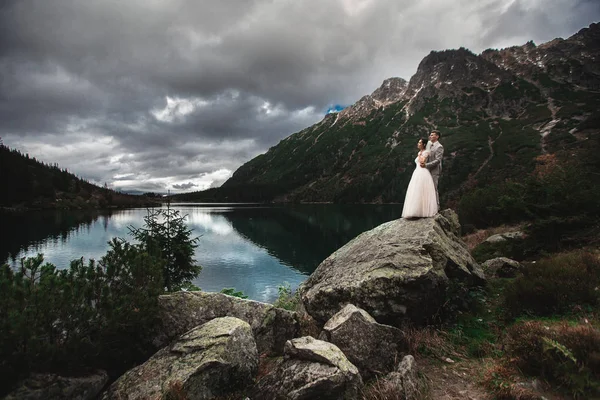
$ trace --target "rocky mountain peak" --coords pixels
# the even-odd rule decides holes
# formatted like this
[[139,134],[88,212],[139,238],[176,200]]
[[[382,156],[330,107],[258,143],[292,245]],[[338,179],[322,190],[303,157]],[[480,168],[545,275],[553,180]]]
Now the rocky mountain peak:
[[351,106],[346,108],[339,113],[339,119],[346,122],[351,121],[356,121],[369,115],[369,114],[373,109],[377,109],[399,101],[403,99],[408,83],[406,80],[398,77],[393,77],[385,80],[380,87],[375,90],[372,94],[364,96],[354,104]]
[[593,24],[569,38],[538,44],[531,42],[501,50],[489,49],[478,55],[464,48],[432,52],[425,57],[409,83],[400,78],[388,78],[374,91],[340,112],[327,115],[322,121],[288,137],[265,153],[240,167],[215,196],[212,191],[205,199],[255,201],[259,199],[268,201],[356,203],[365,202],[401,202],[414,167],[416,138],[436,128],[445,133],[444,178],[440,186],[450,199],[456,199],[467,190],[528,175],[540,160],[539,155],[550,156],[576,143],[589,140],[589,134],[580,134],[583,130],[596,132],[600,95],[593,85],[600,82],[599,41],[600,24]]
[[376,102],[382,103],[382,105],[385,105],[396,102],[402,99],[409,83],[404,79],[396,77],[385,79],[381,86],[372,93],[371,96]]
[[464,48],[456,50],[447,50],[439,52],[433,51],[421,61],[418,67],[417,72],[411,79],[407,91],[407,95],[413,95],[421,89],[432,86],[438,89],[446,87],[446,90],[454,90],[474,86],[496,86],[501,80],[509,78],[508,74],[504,73],[494,64]]
[[600,23],[592,23],[587,27],[582,29],[578,32],[569,38],[569,40],[578,41],[584,42],[586,44],[591,45],[596,48],[600,46]]
[[406,114],[411,115],[420,109],[426,99],[437,95],[441,98],[450,97],[460,92],[463,88],[472,87],[480,87],[486,89],[496,86],[503,82],[511,80],[511,74],[503,70],[493,63],[479,56],[464,48],[441,51],[433,51],[421,61],[415,74],[411,79],[405,94],[405,98],[410,99],[405,108]]
[[593,23],[567,39],[557,38],[537,46],[531,42],[521,46],[515,46],[499,50],[488,49],[482,53],[481,57],[495,64],[502,69],[507,70],[527,80],[536,80],[542,74],[546,74],[549,78],[558,82],[575,84],[582,87],[596,90],[600,88],[600,23]]

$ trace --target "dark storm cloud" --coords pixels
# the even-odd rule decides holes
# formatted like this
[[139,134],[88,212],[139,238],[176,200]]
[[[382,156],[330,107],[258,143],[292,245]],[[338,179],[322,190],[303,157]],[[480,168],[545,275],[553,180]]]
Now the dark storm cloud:
[[478,52],[486,48],[520,44],[532,38],[537,43],[570,34],[600,18],[599,2],[559,0],[467,1],[430,0],[426,2],[357,0],[255,1],[130,0],[125,2],[94,0],[6,0],[0,4],[0,133],[5,143],[62,166],[93,181],[124,188],[154,191],[214,186],[224,181],[237,167],[290,134],[308,126],[322,118],[327,109],[338,104],[351,104],[390,76],[410,78],[419,62],[429,51],[464,46]]
[[515,0],[505,7],[493,6],[489,15],[486,19],[487,28],[482,38],[482,43],[497,44],[491,47],[502,47],[511,44],[521,44],[532,39],[537,44],[559,37],[568,37],[586,26],[591,22],[597,22],[600,17],[600,2],[595,0],[572,1],[552,0],[537,1]]

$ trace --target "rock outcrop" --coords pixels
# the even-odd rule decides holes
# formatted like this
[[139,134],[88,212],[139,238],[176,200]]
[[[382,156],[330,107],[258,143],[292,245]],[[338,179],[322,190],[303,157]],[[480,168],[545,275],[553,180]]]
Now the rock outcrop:
[[481,265],[486,275],[490,277],[511,278],[515,278],[518,273],[522,271],[523,267],[520,263],[514,260],[504,257],[498,257],[486,261]]
[[519,240],[523,239],[525,236],[524,232],[519,231],[516,231],[512,232],[508,232],[500,234],[496,234],[489,237],[484,241],[487,243],[492,243],[492,244],[509,241],[510,240]]
[[403,319],[419,322],[428,320],[437,312],[446,299],[446,290],[452,282],[469,286],[482,285],[485,281],[484,274],[457,234],[460,230],[452,211],[448,210],[433,217],[414,220],[398,219],[381,225],[360,235],[335,252],[322,262],[300,289],[301,298],[308,313],[319,322],[323,324],[347,304],[353,304],[365,310],[379,322],[399,326]]
[[280,361],[273,371],[258,382],[251,398],[258,400],[278,399],[305,400],[313,399],[348,400],[357,399],[363,384],[362,379],[357,369],[335,345],[308,336],[288,341],[285,346],[285,359]]
[[329,320],[325,325],[319,339],[335,344],[358,369],[362,377],[367,379],[377,375],[392,371],[405,347],[404,334],[400,329],[386,325],[379,324],[365,311],[353,305],[349,304]]
[[201,399],[208,399],[247,387],[252,381],[258,368],[258,353],[250,325],[242,320],[231,317],[215,318],[199,327],[193,329],[183,335],[170,345],[159,351],[145,363],[127,372],[116,381],[102,399],[127,399],[131,400],[180,398]]
[[158,347],[162,347],[181,334],[197,326],[205,323],[215,318],[227,316],[238,318],[250,324],[254,335],[259,353],[282,354],[285,342],[297,336],[299,328],[292,312],[277,308],[270,304],[229,296],[221,293],[195,292],[177,292],[177,293],[159,296],[160,313],[162,324],[162,328],[156,339]]
[[68,377],[51,374],[34,374],[20,383],[18,388],[3,398],[6,400],[62,400],[66,399],[75,400],[91,400],[96,398],[108,381],[108,374],[104,371],[98,371],[89,375],[77,377]]
[[421,398],[421,386],[419,383],[417,372],[416,363],[412,355],[407,355],[402,360],[395,370],[386,376],[383,380],[383,385],[390,385],[395,387],[394,392],[402,395],[401,399],[410,400],[416,400]]

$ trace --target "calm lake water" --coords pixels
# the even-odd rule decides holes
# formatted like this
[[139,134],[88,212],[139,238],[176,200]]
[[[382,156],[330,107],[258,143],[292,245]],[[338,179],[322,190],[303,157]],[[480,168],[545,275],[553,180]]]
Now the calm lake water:
[[[172,204],[171,207],[188,216],[187,222],[194,235],[200,237],[195,257],[203,269],[194,283],[205,291],[218,291],[226,287],[234,287],[255,300],[271,302],[277,297],[277,287],[287,281],[294,289],[310,275],[322,260],[357,235],[382,223],[400,217],[402,205],[304,205],[282,206],[240,205]],[[4,238],[0,241],[0,261],[16,266],[21,258],[43,252],[45,259],[60,268],[67,268],[71,260],[81,257],[99,259],[108,249],[107,241],[115,237],[130,239],[128,226],[141,227],[147,212],[145,208],[111,211],[46,211],[0,214],[0,224]]]

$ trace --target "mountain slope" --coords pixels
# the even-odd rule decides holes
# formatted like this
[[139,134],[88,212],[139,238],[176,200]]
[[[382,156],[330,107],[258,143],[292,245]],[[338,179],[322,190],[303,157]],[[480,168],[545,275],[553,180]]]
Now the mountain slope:
[[82,179],[55,165],[49,165],[39,161],[27,154],[23,154],[0,143],[0,180],[4,188],[0,193],[0,207],[37,208],[98,208],[142,206],[148,204],[156,204],[152,200],[145,197],[122,194],[106,188],[101,188]]
[[[593,24],[566,40],[557,39],[539,46],[532,43],[501,50],[486,50],[479,56],[464,48],[431,53],[422,60],[415,75],[407,82],[400,78],[389,78],[379,88],[350,107],[336,114],[329,114],[320,122],[288,137],[265,153],[242,165],[221,188],[207,192],[215,200],[227,200],[231,196],[241,201],[252,194],[254,200],[326,202],[401,202],[414,167],[417,140],[436,128],[442,132],[441,141],[445,148],[444,169],[440,182],[440,191],[445,199],[456,199],[463,192],[472,188],[527,174],[535,168],[537,156],[562,149],[598,133],[599,87],[600,24]],[[187,198],[202,198],[203,194],[198,193]]]

